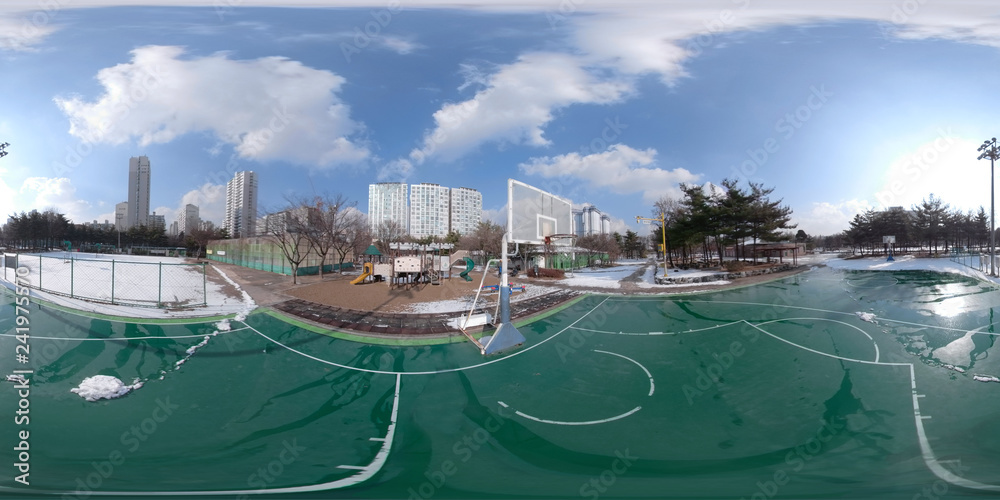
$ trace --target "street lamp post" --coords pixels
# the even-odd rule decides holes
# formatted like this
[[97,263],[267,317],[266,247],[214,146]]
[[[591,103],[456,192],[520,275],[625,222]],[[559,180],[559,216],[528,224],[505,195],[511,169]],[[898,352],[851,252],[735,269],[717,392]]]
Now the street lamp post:
[[662,211],[659,218],[651,218],[636,216],[637,222],[641,222],[648,223],[652,221],[659,221],[661,224],[661,232],[663,243],[663,254],[664,278],[666,278],[668,274],[667,263],[666,233],[665,215]]
[[995,137],[984,142],[978,149],[981,153],[978,159],[984,159],[989,158],[991,162],[991,208],[990,231],[990,276],[997,276],[995,266],[995,206],[994,202],[995,198],[994,181],[994,163],[1000,156],[1000,151],[998,151],[997,142]]
[[120,212],[116,212],[116,228],[118,232],[118,247],[117,249],[118,253],[121,253],[121,224],[122,214]]

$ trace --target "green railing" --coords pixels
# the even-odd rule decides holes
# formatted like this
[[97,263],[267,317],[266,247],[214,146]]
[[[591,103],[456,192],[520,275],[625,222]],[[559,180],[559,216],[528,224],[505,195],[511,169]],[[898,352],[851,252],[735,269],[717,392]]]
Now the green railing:
[[203,306],[207,304],[207,277],[204,263],[168,263],[153,261],[145,262],[118,258],[98,259],[78,258],[72,252],[63,257],[28,254],[3,254],[3,279],[14,283],[18,268],[28,269],[17,282],[45,292],[102,303],[152,307],[188,307]]

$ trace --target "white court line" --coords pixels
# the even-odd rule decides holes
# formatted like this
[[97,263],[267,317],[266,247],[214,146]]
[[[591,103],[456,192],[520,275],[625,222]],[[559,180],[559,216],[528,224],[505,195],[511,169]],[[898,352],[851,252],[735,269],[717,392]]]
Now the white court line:
[[786,318],[773,320],[757,324],[759,326],[786,321],[807,320],[822,321],[826,321],[840,324],[859,331],[871,341],[875,350],[875,357],[874,361],[878,363],[880,356],[880,351],[877,343],[874,338],[862,329],[855,325],[841,321],[824,318],[806,317],[798,317],[794,318]]
[[[121,341],[142,340],[161,339],[165,340],[195,338],[202,338],[206,336],[213,336],[223,334],[233,333],[251,328],[248,326],[245,327],[226,331],[217,331],[213,333],[209,333],[193,335],[169,336],[122,337],[96,338],[77,338],[55,337],[49,337],[33,335],[29,336],[31,340],[54,340],[77,341]],[[0,336],[7,337],[16,337],[16,334],[0,334]]]
[[[542,419],[525,414],[519,411],[515,410],[515,414],[527,419],[541,423],[568,426],[574,426],[593,425],[605,423],[621,419],[629,416],[642,409],[640,405],[627,412],[613,417],[604,419],[589,421],[579,421],[573,422]],[[501,400],[497,402],[507,407]]]
[[957,486],[976,490],[1000,492],[1000,485],[992,485],[970,480],[959,476],[947,470],[937,459],[927,437],[923,422],[929,416],[921,415],[919,404],[919,398],[924,396],[917,394],[914,364],[907,363],[874,362],[843,357],[821,352],[799,345],[777,336],[747,322],[748,325],[776,339],[801,349],[823,356],[850,362],[882,366],[906,366],[910,370],[912,402],[918,441],[921,449],[923,459],[928,469],[940,479]]
[[637,336],[653,336],[674,335],[707,331],[739,324],[745,322],[742,320],[721,324],[708,327],[683,331],[667,332],[620,332],[588,329],[573,327],[573,329],[581,331],[587,331],[597,333],[614,335]]
[[649,379],[650,384],[650,388],[648,396],[652,396],[654,393],[654,381],[653,377],[648,369],[643,365],[637,361],[629,357],[616,353],[600,350],[594,350],[594,352],[604,353],[622,358],[632,362],[640,367],[645,373]]
[[275,340],[249,325],[247,326],[259,335],[272,342],[302,356],[318,362],[345,369],[369,373],[401,375],[427,375],[456,372],[468,370],[485,366],[502,361],[527,352],[544,344],[568,330],[599,308],[607,301],[607,297],[593,308],[572,323],[553,335],[537,343],[506,356],[481,363],[467,366],[440,370],[412,372],[404,372],[377,370],[350,366],[326,360],[304,353]]
[[[638,406],[633,409],[625,413],[604,419],[587,421],[562,421],[543,419],[515,410],[515,414],[527,419],[538,422],[549,424],[571,426],[594,425],[618,420],[627,417],[640,410],[642,406]],[[654,395],[654,380],[649,370],[640,363],[633,359],[617,353],[594,349],[593,352],[597,352],[616,356],[627,360],[639,366],[646,374],[649,379],[650,385],[648,396]],[[502,401],[497,403],[505,408],[511,408],[508,404]]]
[[397,373],[392,409],[384,443],[370,464],[362,467],[348,466],[339,466],[345,468],[358,469],[360,472],[349,477],[325,483],[312,485],[263,489],[233,490],[179,491],[143,491],[139,492],[113,491],[85,491],[58,492],[33,489],[0,487],[0,491],[14,491],[24,493],[73,495],[81,498],[93,495],[98,496],[126,496],[133,497],[156,496],[204,496],[278,494],[314,492],[349,487],[368,480],[381,470],[387,460],[391,447],[397,423],[401,377]]

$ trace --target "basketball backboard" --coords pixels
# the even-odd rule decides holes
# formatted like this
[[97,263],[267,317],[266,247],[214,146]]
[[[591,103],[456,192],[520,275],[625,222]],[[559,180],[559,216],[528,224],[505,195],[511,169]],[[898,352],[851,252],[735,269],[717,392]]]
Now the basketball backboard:
[[[544,244],[547,236],[570,234],[574,232],[571,202],[555,195],[513,179],[508,179],[508,205],[507,224],[511,242],[529,244]],[[570,238],[551,238],[551,244],[559,246],[570,246],[574,240]]]

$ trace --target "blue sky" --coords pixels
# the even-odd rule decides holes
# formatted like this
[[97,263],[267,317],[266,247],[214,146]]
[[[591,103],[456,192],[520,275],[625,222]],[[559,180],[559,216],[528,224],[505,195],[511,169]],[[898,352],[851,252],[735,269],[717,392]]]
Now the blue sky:
[[11,143],[9,156],[0,161],[0,212],[55,208],[78,222],[113,219],[114,204],[126,198],[128,157],[147,154],[152,162],[152,207],[172,222],[185,202],[200,205],[203,217],[221,223],[225,182],[237,169],[259,172],[261,210],[281,209],[289,196],[342,193],[367,209],[367,184],[379,181],[427,182],[480,189],[487,217],[499,221],[508,176],[550,190],[577,203],[591,203],[614,218],[616,229],[644,229],[633,221],[662,196],[679,196],[678,183],[719,183],[728,176],[766,184],[795,211],[793,221],[810,234],[835,234],[859,209],[915,204],[932,192],[962,211],[989,205],[989,164],[976,160],[979,143],[998,134],[996,83],[1000,81],[1000,7],[991,2],[808,2],[748,0],[653,2],[554,1],[480,4],[425,0],[405,2],[220,0],[213,3],[186,1],[49,0],[4,2],[0,9],[0,140]]

